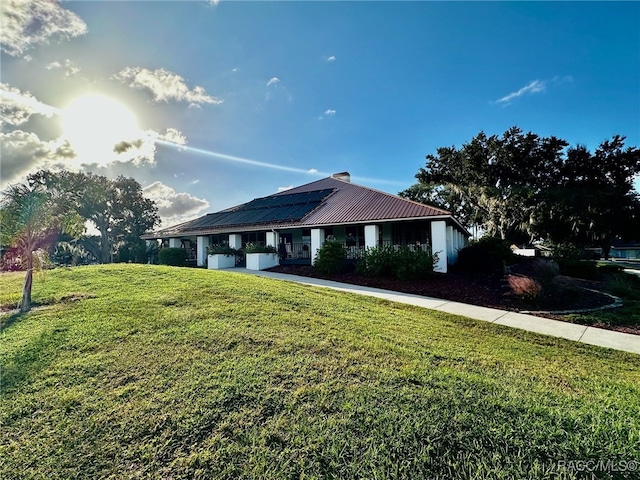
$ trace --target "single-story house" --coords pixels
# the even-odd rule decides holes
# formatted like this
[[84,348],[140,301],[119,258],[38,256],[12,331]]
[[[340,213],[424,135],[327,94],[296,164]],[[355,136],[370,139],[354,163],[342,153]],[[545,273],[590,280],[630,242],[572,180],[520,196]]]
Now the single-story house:
[[207,265],[207,247],[217,244],[226,244],[234,248],[241,248],[250,241],[275,246],[280,251],[280,263],[313,264],[319,248],[329,239],[344,243],[348,258],[357,258],[369,247],[388,245],[427,249],[437,255],[436,271],[446,272],[448,267],[456,262],[458,250],[468,245],[470,233],[447,211],[353,183],[347,171],[281,192],[170,227],[146,234],[141,238],[151,241],[161,240],[165,246],[186,248],[191,252],[199,266]]

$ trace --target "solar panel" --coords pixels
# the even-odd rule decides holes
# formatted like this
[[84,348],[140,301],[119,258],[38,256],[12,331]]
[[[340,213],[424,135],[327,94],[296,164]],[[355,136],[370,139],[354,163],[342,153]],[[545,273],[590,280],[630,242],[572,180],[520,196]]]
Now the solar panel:
[[287,222],[300,220],[308,213],[316,208],[335,189],[323,189],[314,191],[291,194],[281,194],[255,199],[236,208],[206,215],[194,221],[185,228],[203,228],[251,225],[264,223]]

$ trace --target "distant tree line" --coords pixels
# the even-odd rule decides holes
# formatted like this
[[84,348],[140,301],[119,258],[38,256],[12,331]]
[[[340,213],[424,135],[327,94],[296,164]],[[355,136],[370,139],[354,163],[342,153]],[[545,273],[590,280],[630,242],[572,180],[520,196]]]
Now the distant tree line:
[[633,186],[633,181],[640,173],[640,150],[636,147],[624,147],[625,137],[617,135],[602,142],[593,153],[580,145],[568,148],[568,142],[553,136],[544,137],[512,127],[501,136],[488,136],[482,132],[460,147],[442,147],[426,157],[426,165],[416,173],[417,183],[399,194],[404,197],[446,209],[468,227],[478,226],[487,234],[519,244],[540,240],[556,243],[571,243],[575,245],[600,247],[607,257],[614,238],[640,240],[640,198]]

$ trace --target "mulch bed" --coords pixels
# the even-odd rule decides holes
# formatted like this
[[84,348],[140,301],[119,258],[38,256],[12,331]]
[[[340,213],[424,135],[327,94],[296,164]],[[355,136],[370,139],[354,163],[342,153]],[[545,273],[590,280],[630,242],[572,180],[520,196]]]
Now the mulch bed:
[[[270,271],[336,281],[351,284],[365,286],[442,299],[516,312],[527,311],[534,315],[563,321],[563,316],[546,312],[588,309],[612,304],[613,300],[608,296],[584,289],[601,290],[601,282],[583,280],[570,277],[558,276],[553,281],[553,288],[548,288],[542,298],[535,302],[526,301],[512,294],[505,276],[497,273],[451,272],[444,274],[436,274],[426,279],[411,281],[403,281],[392,278],[371,278],[359,276],[355,273],[348,273],[333,275],[322,275],[309,266],[291,265],[284,265],[269,269]],[[613,326],[597,324],[593,326],[629,333],[640,334],[640,326]]]

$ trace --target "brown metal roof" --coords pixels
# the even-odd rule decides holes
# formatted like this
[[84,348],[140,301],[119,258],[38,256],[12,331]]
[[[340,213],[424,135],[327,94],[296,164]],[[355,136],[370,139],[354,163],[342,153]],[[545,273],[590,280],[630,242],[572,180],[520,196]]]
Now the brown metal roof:
[[[287,228],[336,225],[369,221],[374,222],[380,221],[432,217],[451,217],[450,212],[346,181],[337,178],[329,177],[281,192],[265,198],[326,190],[334,191],[324,198],[320,204],[296,222],[250,223],[235,225],[219,225],[206,221],[207,217],[212,217],[217,214],[209,214],[184,223],[144,235],[146,239],[225,233],[235,233],[245,231],[278,229]],[[218,213],[230,212],[239,206],[226,209]],[[455,224],[461,227],[454,219]]]
[[286,193],[297,193],[314,190],[334,188],[334,193],[325,199],[322,205],[301,219],[300,225],[320,225],[350,223],[365,221],[376,221],[388,219],[394,219],[439,216],[448,216],[450,212],[373,189],[334,178],[329,177],[302,186],[287,190]]

